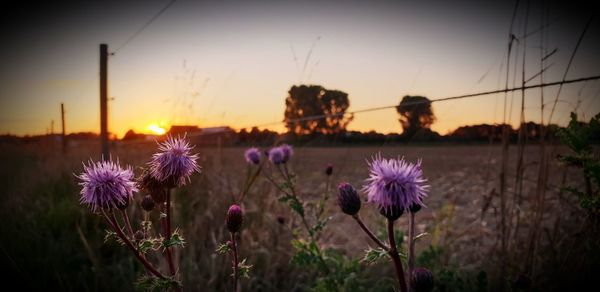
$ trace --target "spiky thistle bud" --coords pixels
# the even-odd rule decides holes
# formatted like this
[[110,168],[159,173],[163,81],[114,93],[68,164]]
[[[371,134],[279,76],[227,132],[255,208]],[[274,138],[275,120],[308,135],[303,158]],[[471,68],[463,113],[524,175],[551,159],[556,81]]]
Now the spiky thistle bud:
[[137,230],[134,234],[134,239],[139,242],[140,241],[144,239],[145,237],[144,233],[140,230]]
[[330,163],[329,162],[326,166],[325,173],[327,176],[331,176],[333,172],[333,165]]
[[402,216],[405,210],[397,206],[390,206],[389,208],[385,209],[379,209],[379,213],[388,219],[393,221],[396,220]]
[[414,270],[411,279],[411,283],[412,291],[417,292],[429,292],[433,290],[434,284],[433,274],[425,268],[419,267]]
[[242,225],[243,221],[243,214],[241,209],[239,205],[235,204],[231,205],[228,211],[227,216],[226,222],[228,230],[232,233],[238,232],[240,229]]
[[117,207],[119,210],[123,210],[127,209],[127,206],[128,208],[130,202],[130,198],[128,197],[123,200],[125,201],[119,202],[117,203]]
[[138,184],[140,188],[145,191],[151,196],[155,203],[162,203],[166,201],[166,192],[165,185],[152,176],[151,172],[146,169],[138,179]]
[[155,207],[155,202],[151,195],[147,195],[142,199],[141,203],[140,203],[142,208],[147,212],[148,212],[152,211]]
[[340,207],[345,214],[353,216],[358,213],[361,207],[361,203],[360,198],[356,190],[348,183],[343,182],[338,185],[338,203]]
[[422,206],[420,204],[416,204],[414,203],[409,207],[409,211],[412,213],[416,213],[415,214],[421,210]]

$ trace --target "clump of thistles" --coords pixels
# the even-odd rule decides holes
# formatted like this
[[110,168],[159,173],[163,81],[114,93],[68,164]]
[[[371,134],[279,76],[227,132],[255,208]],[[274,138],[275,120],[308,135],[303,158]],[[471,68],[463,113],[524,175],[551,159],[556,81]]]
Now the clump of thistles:
[[243,221],[243,214],[241,209],[239,205],[234,204],[233,203],[228,210],[227,214],[226,223],[228,230],[232,233],[238,232],[241,228]]
[[378,155],[368,162],[370,175],[363,189],[368,195],[368,201],[374,203],[379,209],[380,213],[389,219],[394,220],[401,216],[403,212],[408,211],[412,208],[414,210],[418,207],[425,206],[423,202],[424,197],[426,197],[429,186],[425,184],[426,180],[422,175],[421,162],[419,161],[415,164],[407,162],[403,158],[393,159],[385,159]]
[[353,216],[357,214],[361,207],[361,201],[359,196],[356,190],[348,183],[343,182],[338,185],[338,203],[340,207],[345,214]]
[[111,160],[95,162],[90,160],[88,165],[84,165],[84,172],[75,176],[82,181],[78,184],[82,186],[80,202],[89,206],[92,212],[96,212],[102,209],[121,208],[127,206],[134,193],[138,190],[133,179],[134,175],[131,167],[122,168],[118,161],[115,162]]
[[261,153],[257,148],[250,148],[246,150],[244,154],[245,160],[249,163],[251,163],[257,165],[260,163]]
[[185,185],[190,180],[190,176],[195,172],[199,172],[200,168],[197,163],[198,155],[189,153],[192,148],[184,138],[179,137],[177,138],[170,137],[164,142],[159,144],[159,152],[154,154],[152,160],[149,164],[150,170],[150,174],[157,180],[162,183],[167,187],[172,188],[172,187]]

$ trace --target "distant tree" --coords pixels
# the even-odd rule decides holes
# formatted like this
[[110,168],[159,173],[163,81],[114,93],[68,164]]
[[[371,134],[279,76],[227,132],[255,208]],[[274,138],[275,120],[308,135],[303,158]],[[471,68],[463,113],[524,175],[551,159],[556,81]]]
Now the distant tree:
[[[336,134],[344,131],[352,118],[344,115],[349,106],[348,94],[344,92],[336,90],[328,90],[318,85],[302,85],[298,86],[292,86],[288,93],[286,100],[286,107],[284,115],[285,120],[288,131],[298,135],[302,135],[318,133],[323,134]],[[317,119],[294,121],[294,120],[317,115],[327,115],[327,117],[322,119]]]
[[396,108],[400,116],[399,120],[403,129],[403,136],[409,138],[414,136],[420,129],[428,129],[436,120],[431,107],[431,102],[428,98],[421,96],[407,96],[409,95],[403,97],[400,103]]

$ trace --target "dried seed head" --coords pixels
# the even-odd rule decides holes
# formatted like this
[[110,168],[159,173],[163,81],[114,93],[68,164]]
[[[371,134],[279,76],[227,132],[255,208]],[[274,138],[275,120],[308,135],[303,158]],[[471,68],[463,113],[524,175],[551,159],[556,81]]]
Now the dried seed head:
[[235,204],[231,205],[228,211],[227,216],[226,222],[228,230],[232,233],[238,232],[240,229],[242,225],[243,221],[243,214],[241,209],[239,205]]
[[343,182],[338,185],[338,203],[341,209],[345,214],[353,216],[358,213],[361,207],[361,203],[360,198],[356,190],[348,183]]

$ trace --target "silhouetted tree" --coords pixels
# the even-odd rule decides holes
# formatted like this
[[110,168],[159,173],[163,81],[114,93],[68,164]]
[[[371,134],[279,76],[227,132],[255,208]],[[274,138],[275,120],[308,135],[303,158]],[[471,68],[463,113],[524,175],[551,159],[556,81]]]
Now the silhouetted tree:
[[[288,131],[301,135],[317,133],[324,134],[335,134],[345,131],[347,125],[353,119],[350,117],[345,117],[344,115],[349,106],[348,94],[344,92],[336,90],[329,90],[317,85],[303,85],[297,86],[293,85],[289,91],[289,95],[286,99],[286,107],[284,116]],[[316,115],[326,115],[327,118],[295,121],[293,120]]]
[[412,137],[420,130],[426,128],[427,130],[436,119],[433,113],[430,100],[428,98],[421,96],[407,96],[409,95],[403,97],[400,103],[396,108],[400,116],[399,120],[403,129],[403,136],[408,138]]

